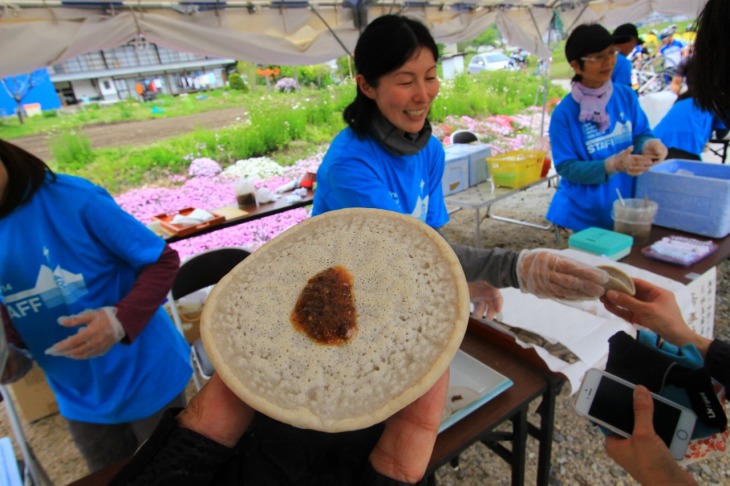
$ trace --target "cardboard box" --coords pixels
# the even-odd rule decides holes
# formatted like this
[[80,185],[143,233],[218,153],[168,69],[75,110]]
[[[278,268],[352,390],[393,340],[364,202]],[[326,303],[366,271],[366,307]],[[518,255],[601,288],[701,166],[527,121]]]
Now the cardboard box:
[[469,188],[469,157],[465,154],[452,154],[446,159],[445,168],[442,180],[442,185],[443,195],[446,196]]
[[[196,340],[200,338],[200,318],[202,313],[203,303],[187,302],[178,302],[177,308],[184,336],[188,344],[192,345]],[[174,323],[174,318],[171,311],[169,302],[165,304],[165,309],[168,313]]]
[[648,197],[659,205],[654,224],[704,236],[716,238],[722,238],[730,233],[730,166],[683,160],[671,159],[656,165],[637,178],[636,198]]
[[35,364],[30,372],[22,379],[8,386],[12,396],[14,404],[23,418],[28,422],[32,422],[52,414],[58,413],[58,406],[53,393],[47,383],[43,371]]

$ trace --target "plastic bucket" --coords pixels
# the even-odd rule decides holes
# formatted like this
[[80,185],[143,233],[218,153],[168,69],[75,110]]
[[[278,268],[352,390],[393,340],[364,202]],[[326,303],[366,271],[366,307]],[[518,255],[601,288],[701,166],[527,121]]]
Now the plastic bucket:
[[648,242],[652,224],[656,215],[658,207],[656,202],[646,199],[628,198],[614,201],[612,215],[614,222],[613,230],[617,232],[632,236],[634,239],[634,244],[644,244]]

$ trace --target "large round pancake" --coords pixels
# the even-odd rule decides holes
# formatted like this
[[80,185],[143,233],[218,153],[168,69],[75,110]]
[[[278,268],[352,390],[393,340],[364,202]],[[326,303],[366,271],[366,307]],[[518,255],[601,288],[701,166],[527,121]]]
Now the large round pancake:
[[[374,209],[347,209],[321,214],[294,226],[258,249],[218,283],[207,299],[201,318],[201,336],[206,350],[218,374],[235,394],[255,409],[275,419],[299,427],[331,432],[359,429],[381,422],[426,392],[447,369],[462,340],[469,317],[469,297],[464,273],[454,252],[440,234],[412,216]],[[289,317],[302,290],[313,275],[333,266],[343,266],[352,276],[358,330],[351,340],[341,345],[320,345],[293,327]]]

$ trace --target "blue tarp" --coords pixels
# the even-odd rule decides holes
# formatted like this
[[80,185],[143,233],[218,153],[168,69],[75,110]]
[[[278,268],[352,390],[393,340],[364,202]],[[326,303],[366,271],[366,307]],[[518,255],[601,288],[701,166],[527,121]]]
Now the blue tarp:
[[[25,74],[4,78],[0,83],[0,116],[12,116],[16,115],[16,109],[17,105],[11,94],[17,92],[22,93],[27,91],[27,93],[22,99],[22,105],[36,103],[40,103],[42,111],[59,109],[61,107],[61,103],[46,69],[45,68],[34,71],[29,74]],[[29,77],[32,82],[33,87],[28,90],[27,88]]]

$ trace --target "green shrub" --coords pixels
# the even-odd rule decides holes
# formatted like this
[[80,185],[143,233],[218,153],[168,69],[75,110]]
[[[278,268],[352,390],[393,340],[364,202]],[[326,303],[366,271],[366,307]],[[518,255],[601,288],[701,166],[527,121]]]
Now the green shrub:
[[50,150],[60,172],[72,172],[80,169],[94,160],[94,155],[88,138],[84,133],[70,132],[63,132],[52,137],[50,143]]
[[42,112],[42,117],[45,118],[54,118],[58,117],[58,110],[46,110]]
[[229,84],[231,88],[237,90],[241,91],[245,93],[249,92],[249,88],[248,86],[239,73],[235,72],[229,75]]

